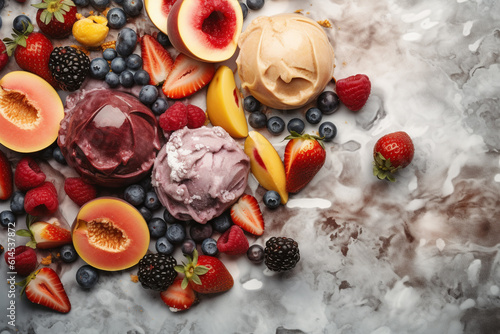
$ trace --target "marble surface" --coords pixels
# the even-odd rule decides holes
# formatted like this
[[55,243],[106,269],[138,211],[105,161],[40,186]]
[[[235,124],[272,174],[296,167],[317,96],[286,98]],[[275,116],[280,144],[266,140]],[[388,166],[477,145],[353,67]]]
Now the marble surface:
[[[371,78],[372,93],[366,106],[356,114],[343,107],[327,118],[337,125],[339,133],[335,140],[327,145],[327,162],[311,183],[300,193],[292,196],[288,204],[273,212],[263,208],[266,230],[262,237],[248,240],[263,245],[270,236],[290,236],[298,241],[302,258],[294,270],[281,274],[272,274],[262,265],[251,265],[247,259],[221,256],[236,280],[230,292],[215,296],[203,296],[200,303],[185,313],[171,313],[156,293],[144,290],[130,279],[136,268],[119,272],[102,272],[97,286],[89,291],[82,290],[75,281],[75,272],[82,263],[52,265],[60,275],[73,307],[69,314],[59,314],[33,305],[23,297],[16,297],[16,327],[7,326],[7,302],[5,284],[1,287],[0,310],[0,333],[343,333],[450,333],[500,333],[500,118],[499,114],[500,78],[500,3],[495,0],[326,0],[302,1],[268,0],[262,10],[250,12],[244,27],[256,16],[298,11],[315,20],[330,20],[332,28],[325,29],[335,49],[337,79],[363,72]],[[381,182],[372,176],[372,149],[378,137],[397,130],[405,130],[414,139],[415,155],[412,164],[400,172],[396,183]],[[8,36],[11,22],[17,11],[27,12],[33,19],[34,12],[27,3],[22,6],[10,0],[2,12],[2,37]],[[74,171],[52,162],[43,166],[52,179],[59,182],[62,176],[74,175]],[[67,199],[62,199],[61,216],[71,223],[77,208]],[[268,110],[269,115],[279,115],[287,119],[303,115],[303,109],[287,112]],[[252,178],[246,191],[260,198],[264,192]],[[279,153],[283,154],[284,144],[282,136],[271,138]],[[150,30],[147,20],[133,22],[141,32]],[[6,266],[2,259],[0,266],[0,281],[6,279]],[[193,98],[193,103],[205,104],[202,91]],[[1,230],[1,244],[6,244],[7,230]],[[1,72],[16,68],[12,59],[9,68]],[[6,208],[9,203],[0,203],[0,210]],[[17,228],[24,228],[21,218]],[[19,157],[10,153],[13,162]],[[26,240],[18,237],[18,245]]]

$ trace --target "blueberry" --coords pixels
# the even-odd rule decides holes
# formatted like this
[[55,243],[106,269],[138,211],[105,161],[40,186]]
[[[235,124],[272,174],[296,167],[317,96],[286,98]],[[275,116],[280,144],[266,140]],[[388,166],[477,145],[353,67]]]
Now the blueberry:
[[31,23],[31,19],[27,16],[22,14],[17,16],[16,16],[13,21],[13,27],[16,31],[21,32],[25,32],[27,28]]
[[267,120],[268,122],[267,116],[263,113],[259,111],[251,113],[248,117],[248,122],[251,127],[255,129],[258,129],[263,128],[267,126]]
[[134,75],[131,71],[127,70],[126,70],[121,73],[120,72],[119,78],[120,84],[124,87],[129,88],[133,86],[134,84]]
[[264,194],[263,199],[263,201],[266,206],[270,209],[274,209],[278,208],[281,202],[281,198],[278,192],[277,192],[273,190],[269,190]]
[[14,214],[19,215],[23,214],[25,213],[24,204],[25,194],[19,191],[15,191],[12,196],[10,202],[10,209]]
[[44,160],[51,160],[49,159],[53,158],[53,154],[54,146],[50,145],[52,146],[47,147],[44,149],[38,152],[39,156]]
[[151,175],[149,174],[146,176],[137,183],[141,186],[142,186],[145,191],[148,192],[153,190],[153,188],[151,180]]
[[240,4],[243,16],[243,20],[244,19],[247,17],[248,13],[248,8],[246,4],[240,1],[239,4]]
[[128,16],[133,17],[138,16],[143,8],[143,1],[141,0],[124,0],[122,5],[125,12]]
[[60,163],[58,164],[66,165],[66,161],[59,146],[56,146],[53,150],[52,155],[56,162]]
[[137,43],[137,33],[133,29],[129,28],[123,28],[118,34],[116,45],[116,49],[119,55],[124,56],[122,57],[127,57],[133,53],[136,47]]
[[117,57],[117,53],[115,49],[113,48],[107,48],[103,51],[102,55],[105,60],[110,61]]
[[120,5],[124,3],[122,2],[125,0],[114,0],[115,3]]
[[120,84],[119,75],[114,72],[108,72],[105,77],[105,81],[108,85],[111,88],[115,88],[119,86]]
[[160,208],[161,206],[161,204],[159,200],[155,191],[152,190],[147,192],[146,193],[144,204],[145,207],[152,211],[154,211]]
[[340,104],[340,102],[338,96],[335,92],[331,91],[324,91],[318,96],[317,101],[317,106],[321,111],[323,114],[327,114],[328,115],[334,113],[339,108]]
[[196,243],[191,239],[187,239],[182,243],[181,248],[182,253],[188,255],[192,255],[193,252],[196,247]]
[[16,223],[16,217],[14,213],[12,211],[8,210],[5,210],[0,213],[0,225],[5,228],[12,227],[10,228],[14,228]]
[[171,43],[167,35],[164,33],[160,31],[159,33],[158,31],[157,37],[156,35],[157,40],[163,47],[167,47],[171,46]]
[[90,0],[90,5],[95,9],[98,11],[104,11],[110,4],[110,0]]
[[60,254],[61,260],[66,263],[71,263],[77,260],[78,256],[78,254],[72,244],[66,244],[61,247],[59,252]]
[[155,244],[156,251],[161,254],[170,255],[174,252],[175,248],[175,247],[165,236],[158,238]]
[[212,238],[208,238],[204,240],[203,241],[201,245],[201,249],[204,255],[212,256],[216,256],[218,253],[217,242]]
[[147,223],[153,218],[153,214],[152,213],[149,209],[144,206],[142,206],[138,209],[144,219]]
[[230,228],[233,224],[229,211],[227,211],[209,221],[212,225],[214,230],[220,233],[223,233]]
[[291,133],[293,131],[299,134],[301,134],[304,132],[305,126],[304,122],[299,118],[293,118],[288,122],[287,126],[287,130]]
[[259,111],[261,107],[261,103],[254,97],[250,95],[244,98],[243,103],[244,110],[248,111],[249,112],[254,112]]
[[168,108],[168,103],[166,99],[159,97],[161,98],[157,98],[153,104],[152,103],[151,109],[156,115],[160,115],[164,113]]
[[201,242],[206,239],[212,236],[213,228],[211,224],[201,224],[193,222],[191,226],[189,231],[190,233],[190,237],[196,242]]
[[254,10],[258,10],[262,8],[263,8],[264,4],[265,4],[265,0],[246,0],[246,3],[249,9]]
[[134,81],[136,84],[141,86],[149,84],[150,80],[150,76],[149,74],[146,70],[140,69],[141,70],[137,70],[134,74]]
[[5,2],[4,0],[0,0],[0,10],[4,8]]
[[178,223],[176,223],[171,225],[167,228],[166,236],[169,241],[174,244],[181,244],[185,238],[186,236],[185,226]]
[[250,246],[247,251],[247,258],[252,262],[256,264],[259,264],[263,262],[265,255],[263,247],[257,244],[253,244],[255,245]]
[[0,29],[2,26],[2,20],[0,15]]
[[110,9],[107,14],[108,26],[113,29],[120,29],[126,25],[127,21],[127,17],[124,10],[122,8],[116,7]]
[[322,118],[322,113],[320,109],[315,107],[314,107],[307,109],[305,116],[306,121],[311,124],[317,124],[321,122]]
[[277,116],[273,116],[268,119],[267,124],[267,128],[271,134],[275,135],[279,135],[280,134],[284,131],[285,127],[285,123],[281,117]]
[[90,0],[73,0],[74,4],[77,6],[81,7],[85,7],[89,6],[90,2]]
[[150,85],[146,85],[141,88],[141,89],[139,93],[139,101],[148,106],[152,104],[158,97],[158,90],[156,86]]
[[79,285],[83,288],[88,289],[92,288],[98,282],[99,278],[99,274],[98,270],[89,265],[84,265],[78,269],[76,275],[76,280]]
[[111,70],[117,74],[119,74],[123,72],[126,68],[126,62],[124,58],[118,56],[113,59],[110,66]]
[[163,213],[163,219],[169,224],[173,224],[178,222],[178,220],[173,216],[172,216],[168,210],[169,209],[165,209]]
[[146,193],[143,187],[137,184],[134,184],[127,187],[124,192],[124,199],[129,203],[135,206],[138,206],[143,204],[146,197]]
[[161,218],[157,217],[154,217],[149,221],[148,226],[151,238],[152,238],[156,239],[161,237],[164,236],[167,230],[167,225],[165,221]]
[[110,67],[108,62],[103,58],[97,57],[99,58],[94,58],[90,63],[90,76],[96,79],[103,80],[108,72],[110,71]]
[[331,141],[336,137],[337,133],[337,129],[335,125],[331,122],[327,121],[322,123],[319,127],[319,136],[322,137],[325,142],[327,142]]
[[135,71],[141,69],[143,64],[143,60],[140,55],[136,54],[131,54],[126,60],[126,64],[127,68],[133,71]]

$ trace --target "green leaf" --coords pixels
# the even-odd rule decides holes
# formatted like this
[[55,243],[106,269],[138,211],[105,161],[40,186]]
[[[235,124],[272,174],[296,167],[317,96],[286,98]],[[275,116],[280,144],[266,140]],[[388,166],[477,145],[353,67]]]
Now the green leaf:
[[48,8],[48,3],[44,2],[40,2],[42,3],[34,4],[30,5],[32,6],[39,9],[44,9]]
[[36,241],[32,240],[30,240],[27,244],[26,242],[26,246],[30,247],[31,248],[36,249]]
[[58,11],[53,13],[55,17],[57,20],[58,21],[62,23],[64,23],[64,17],[62,13]]
[[203,275],[207,273],[210,269],[205,266],[199,265],[194,268],[194,274],[197,275]]
[[196,249],[194,249],[193,254],[193,256],[192,263],[196,265],[198,261],[198,253]]
[[191,278],[191,281],[198,285],[201,285],[202,283],[200,279],[197,275],[193,275]]
[[31,239],[32,234],[29,230],[25,229],[21,229],[16,231],[16,235],[24,237],[30,237]]
[[184,289],[188,286],[189,282],[190,281],[186,278],[188,277],[184,277],[181,284],[181,288]]
[[174,270],[179,273],[183,273],[185,272],[184,267],[185,266],[178,265],[176,266],[174,266]]

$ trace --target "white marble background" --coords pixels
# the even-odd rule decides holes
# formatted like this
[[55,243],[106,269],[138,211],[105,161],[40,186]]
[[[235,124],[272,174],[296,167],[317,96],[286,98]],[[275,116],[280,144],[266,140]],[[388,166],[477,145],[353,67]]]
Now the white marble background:
[[[500,333],[500,133],[499,99],[500,93],[500,3],[494,0],[359,0],[267,1],[263,10],[249,13],[245,26],[255,17],[303,9],[303,14],[316,20],[328,19],[334,27],[326,30],[335,49],[337,66],[335,76],[340,78],[360,73],[368,74],[372,83],[372,94],[363,111],[353,113],[344,108],[327,118],[337,125],[340,135],[328,145],[328,159],[324,167],[308,187],[292,197],[287,206],[273,212],[265,209],[266,231],[263,237],[249,241],[262,244],[271,236],[284,235],[298,240],[302,259],[293,271],[273,276],[261,266],[253,266],[244,258],[221,257],[235,278],[235,287],[221,295],[202,298],[200,304],[185,313],[172,314],[156,294],[145,290],[129,279],[136,270],[102,274],[98,286],[86,292],[75,283],[75,272],[81,263],[56,266],[73,306],[70,314],[62,315],[34,306],[24,298],[17,298],[17,330],[7,326],[5,317],[0,318],[0,333],[303,333],[450,333]],[[413,163],[401,172],[396,183],[380,182],[371,175],[371,154],[375,141],[383,134],[397,130],[407,131],[414,140],[416,153]],[[6,37],[18,4],[10,0],[2,13],[2,37]],[[303,114],[304,110],[285,113],[269,109],[268,113],[290,118]],[[63,215],[71,222],[75,208],[66,200]],[[247,190],[262,197],[263,190],[252,180]],[[284,144],[279,137],[272,140],[279,152],[283,154]],[[0,299],[0,315],[5,313],[7,302],[3,295]],[[192,101],[203,106],[205,96],[198,94]],[[136,21],[140,31],[151,30],[143,21]],[[5,264],[2,259],[0,279],[5,279]],[[24,4],[22,8],[33,18],[33,11]],[[1,243],[6,237],[6,231],[0,231]],[[70,175],[72,170],[62,169],[63,174]],[[60,177],[52,170],[51,177]]]

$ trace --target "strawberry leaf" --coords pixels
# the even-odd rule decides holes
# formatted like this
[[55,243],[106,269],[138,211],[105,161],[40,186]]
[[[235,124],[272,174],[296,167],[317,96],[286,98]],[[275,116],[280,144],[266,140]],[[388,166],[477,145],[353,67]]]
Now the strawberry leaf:
[[191,277],[191,281],[198,285],[202,285],[202,283],[199,277],[200,276],[194,275]]
[[62,23],[64,23],[65,19],[64,21],[64,15],[59,11],[55,12],[54,11],[54,15],[57,20]]
[[194,274],[198,275],[202,275],[206,274],[209,270],[210,269],[205,266],[199,265],[194,268]]
[[25,229],[21,229],[16,231],[16,235],[23,237],[30,237],[31,239],[32,234],[29,230]]

